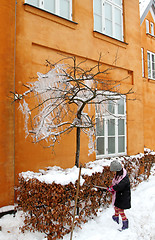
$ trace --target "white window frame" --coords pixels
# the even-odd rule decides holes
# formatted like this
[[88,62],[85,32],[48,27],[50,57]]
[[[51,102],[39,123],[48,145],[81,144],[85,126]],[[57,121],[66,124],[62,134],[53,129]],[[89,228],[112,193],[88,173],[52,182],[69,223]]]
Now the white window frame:
[[[126,95],[125,97],[124,95],[120,97],[123,99],[124,103],[124,114],[119,114],[118,111],[118,99],[117,101],[115,96],[114,101],[113,99],[115,112],[114,114],[109,114],[107,110],[106,110],[104,115],[103,113],[103,118],[99,120],[103,121],[104,127],[103,125],[104,132],[103,136],[102,136],[103,135],[97,135],[97,130],[96,133],[96,157],[97,159],[105,157],[119,156],[128,154],[127,153],[127,146],[126,142],[127,138],[126,121]],[[114,134],[115,140],[115,152],[113,153],[109,153],[108,148],[108,140],[110,136],[108,136],[108,121],[111,121],[109,120],[114,120],[115,122],[115,136]],[[97,141],[101,136],[101,138],[103,137],[104,138],[104,147],[103,145],[104,150],[104,154],[98,154],[97,149]],[[124,121],[124,135],[119,135],[118,130],[118,123],[120,119],[123,119]],[[124,150],[123,152],[119,152],[118,149],[118,138],[120,137],[124,137]],[[100,112],[98,116],[97,108],[96,107],[96,119],[99,118]],[[106,108],[105,106],[104,110]],[[102,103],[105,104],[107,103]]]
[[[72,20],[72,0],[65,0],[68,1],[69,5],[69,9],[67,10],[69,10],[69,14],[68,18],[67,18],[63,16],[61,16],[60,9],[61,0],[54,0],[55,4],[55,7],[54,12],[49,11],[49,10],[44,8],[44,5],[45,1],[48,1],[46,0],[38,0],[38,6],[36,6],[33,4],[31,4],[31,0],[25,0],[25,4],[26,3],[39,8],[46,11],[53,13],[61,17],[65,18],[69,20]],[[48,0],[49,1],[51,0]]]
[[141,52],[142,64],[142,77],[144,77],[144,50],[145,49],[141,48]]
[[[97,14],[94,9],[94,30],[97,31],[98,31],[108,36],[116,39],[122,41],[124,40],[123,25],[123,1],[121,0],[121,6],[115,3],[115,0],[100,0],[101,4],[101,9],[102,7],[101,13],[102,11],[102,17],[100,14],[102,20],[101,25],[101,31],[95,28],[95,17],[99,14]],[[113,34],[109,35],[106,33],[105,22],[105,4],[108,3],[112,8],[112,33]],[[115,14],[114,8],[116,8],[120,10],[121,12],[121,37],[119,38],[116,37],[115,28],[115,22],[114,20],[115,16],[114,12]],[[93,4],[95,4],[95,0],[93,0]]]
[[149,33],[149,20],[146,19],[146,33]]
[[155,69],[153,69],[153,55],[154,57],[154,63],[155,61],[155,53],[148,51],[147,52],[147,57],[148,71],[148,78],[154,80],[155,80]]
[[154,23],[152,22],[150,23],[151,29],[151,35],[154,36]]

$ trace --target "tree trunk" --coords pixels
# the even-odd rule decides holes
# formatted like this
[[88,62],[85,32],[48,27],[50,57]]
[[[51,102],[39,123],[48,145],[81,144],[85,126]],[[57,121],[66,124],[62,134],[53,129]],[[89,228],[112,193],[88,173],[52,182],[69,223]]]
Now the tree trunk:
[[79,162],[80,148],[80,129],[81,131],[80,127],[77,127],[76,132],[76,155],[75,164],[78,168],[79,166]]
[[74,225],[76,211],[78,200],[78,196],[79,192],[80,182],[81,170],[82,166],[80,166],[79,171],[79,175],[77,184],[77,188],[75,200],[75,204],[73,217],[73,221],[72,225],[71,234],[70,240],[72,240]]

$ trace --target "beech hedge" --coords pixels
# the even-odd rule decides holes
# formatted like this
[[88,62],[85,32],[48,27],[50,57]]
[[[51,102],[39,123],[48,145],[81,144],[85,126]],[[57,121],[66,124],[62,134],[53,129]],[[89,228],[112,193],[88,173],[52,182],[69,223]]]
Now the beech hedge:
[[[23,232],[27,230],[32,231],[37,231],[45,233],[48,240],[53,240],[63,238],[63,236],[71,231],[72,227],[73,215],[75,203],[75,198],[77,186],[77,180],[74,185],[71,181],[69,184],[63,185],[54,183],[49,184],[42,182],[35,178],[29,179],[19,176],[18,195],[18,203],[17,210],[22,210],[25,214],[24,226],[21,229]],[[85,175],[81,175],[85,182],[80,187],[79,192],[77,209],[78,213],[75,219],[75,226],[81,227],[81,224],[86,222],[92,217],[97,215],[98,210],[102,207],[104,208],[108,207],[111,202],[111,194],[99,188],[95,188],[94,185],[103,186],[107,186],[111,185],[113,174],[106,165],[101,172],[94,172],[91,176]],[[122,157],[121,160],[128,173],[131,183],[131,187],[135,187],[140,182],[148,178],[150,174],[150,170],[155,160],[155,156],[146,152],[143,157]]]

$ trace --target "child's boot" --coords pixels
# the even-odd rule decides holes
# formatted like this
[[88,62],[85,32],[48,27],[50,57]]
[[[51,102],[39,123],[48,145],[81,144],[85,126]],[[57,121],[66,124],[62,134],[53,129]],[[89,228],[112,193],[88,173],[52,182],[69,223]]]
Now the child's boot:
[[117,216],[113,215],[112,218],[113,220],[119,224],[119,216]]
[[128,219],[121,222],[123,223],[122,230],[128,229],[129,225]]

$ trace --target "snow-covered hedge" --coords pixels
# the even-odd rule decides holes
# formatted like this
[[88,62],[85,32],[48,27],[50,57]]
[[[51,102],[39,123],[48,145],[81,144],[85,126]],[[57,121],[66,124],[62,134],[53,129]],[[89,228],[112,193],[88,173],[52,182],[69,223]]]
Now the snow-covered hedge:
[[[18,209],[22,209],[25,213],[25,224],[21,231],[30,230],[44,232],[47,236],[48,240],[60,238],[71,231],[73,217],[74,203],[76,193],[78,173],[80,171],[75,167],[64,170],[58,167],[48,167],[47,170],[41,170],[37,173],[28,171],[20,174],[19,178],[18,197]],[[87,164],[83,167],[80,182],[80,187],[78,203],[78,207],[79,213],[76,217],[75,225],[80,226],[82,222],[86,222],[91,217],[97,214],[98,209],[102,206],[107,207],[111,202],[111,194],[94,187],[94,185],[106,186],[110,185],[114,174],[109,171],[110,162],[115,158],[110,159],[98,160]],[[153,162],[155,162],[155,153],[145,148],[145,153],[134,156],[117,158],[117,159],[121,161],[124,166],[127,170],[129,175],[132,187],[136,186],[141,181],[149,177],[151,167]]]

